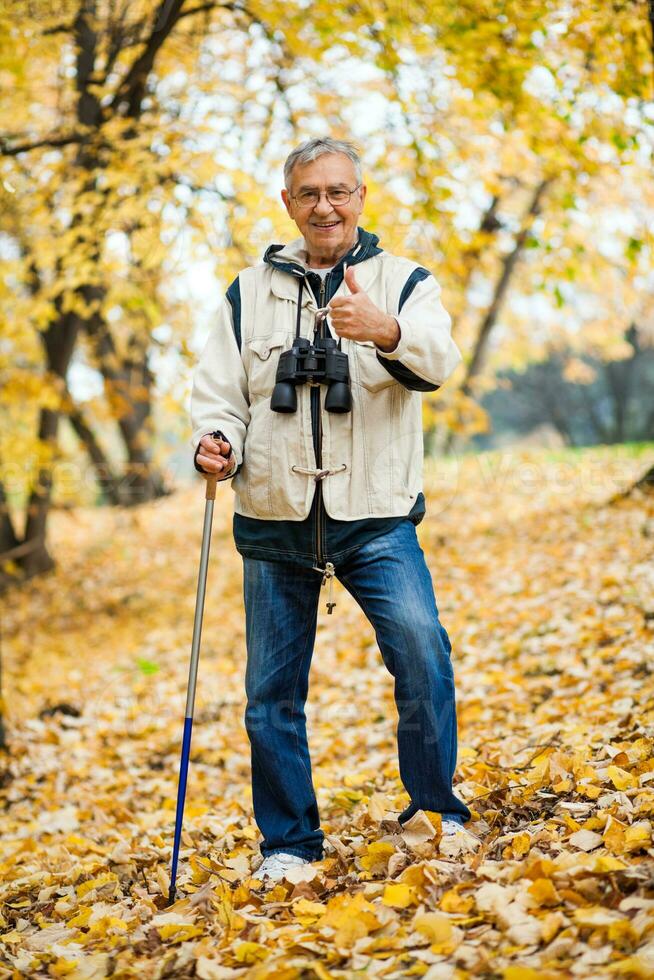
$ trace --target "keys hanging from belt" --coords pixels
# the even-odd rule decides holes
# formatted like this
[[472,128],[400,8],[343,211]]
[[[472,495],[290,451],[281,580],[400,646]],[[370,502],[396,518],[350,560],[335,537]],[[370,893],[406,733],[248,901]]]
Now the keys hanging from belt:
[[335,573],[335,569],[333,563],[327,561],[324,569],[314,566],[314,570],[321,572],[323,576],[321,584],[321,589],[328,581],[328,595],[326,605],[328,614],[332,614],[333,609],[337,603],[333,599],[333,585]]

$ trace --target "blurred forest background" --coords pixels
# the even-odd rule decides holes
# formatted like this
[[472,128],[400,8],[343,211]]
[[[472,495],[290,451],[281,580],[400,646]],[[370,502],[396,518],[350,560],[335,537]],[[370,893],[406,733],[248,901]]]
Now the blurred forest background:
[[[55,7],[40,0],[0,5],[0,559],[4,582],[50,569],[56,559],[46,535],[51,509],[86,504],[137,506],[193,479],[188,411],[191,374],[224,290],[241,267],[259,260],[267,244],[296,236],[279,200],[283,158],[300,140],[325,133],[355,139],[364,157],[369,196],[362,224],[379,235],[384,248],[416,258],[437,276],[464,361],[443,391],[424,399],[426,449],[431,454],[465,453],[519,444],[571,447],[654,440],[654,275],[652,271],[654,98],[653,11],[645,0],[576,4],[554,0],[397,0],[288,2],[185,0],[64,0]],[[643,483],[651,482],[654,451],[644,462]]]

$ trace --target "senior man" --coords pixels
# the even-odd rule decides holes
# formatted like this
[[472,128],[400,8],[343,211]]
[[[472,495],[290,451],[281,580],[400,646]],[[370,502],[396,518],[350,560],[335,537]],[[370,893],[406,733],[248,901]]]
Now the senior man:
[[[395,679],[399,772],[411,802],[398,817],[403,824],[420,809],[441,812],[443,832],[475,837],[462,827],[471,811],[451,790],[457,752],[455,690],[449,637],[439,618],[431,578],[415,531],[426,510],[422,486],[423,443],[420,392],[438,390],[461,360],[435,278],[417,263],[382,250],[377,236],[357,226],[367,196],[359,158],[353,144],[327,137],[302,143],[286,160],[281,198],[302,236],[288,245],[270,245],[260,264],[242,271],[229,288],[194,375],[191,409],[196,470],[234,479],[234,542],[243,559],[247,658],[245,723],[250,741],[254,816],[263,838],[260,849],[264,859],[254,877],[278,881],[292,866],[322,859],[324,839],[312,779],[304,713],[321,586],[328,583],[327,610],[333,610],[331,587],[335,575],[355,599],[374,628],[384,664]],[[270,405],[280,359],[298,336],[313,342],[332,336],[347,356],[351,405],[330,411],[325,380],[292,381],[297,404],[275,412]]]

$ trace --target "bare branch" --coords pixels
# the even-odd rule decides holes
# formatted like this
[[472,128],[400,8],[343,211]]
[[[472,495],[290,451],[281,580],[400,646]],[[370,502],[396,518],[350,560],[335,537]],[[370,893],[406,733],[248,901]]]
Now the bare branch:
[[183,11],[184,0],[162,0],[155,15],[154,22],[150,35],[144,42],[145,48],[141,55],[136,59],[119,85],[110,104],[110,109],[114,111],[121,102],[127,102],[127,115],[136,118],[139,114],[140,106],[144,93],[147,79],[152,69],[158,52],[172,32],[175,26],[181,18],[193,14],[216,9],[222,9],[241,12],[246,12],[243,6],[234,2],[219,2],[203,4]]
[[54,148],[74,144],[78,144],[82,142],[84,138],[81,134],[73,134],[75,133],[64,136],[52,136],[43,138],[34,142],[22,143],[11,146],[5,138],[0,138],[0,155],[7,156],[15,156],[21,153],[44,147],[49,147]]
[[300,125],[300,121],[291,104],[286,86],[282,73],[294,64],[294,57],[281,38],[277,37],[267,23],[258,16],[245,8],[241,8],[243,13],[247,14],[251,22],[256,24],[260,27],[271,46],[278,46],[280,57],[276,64],[277,69],[272,80],[279,95],[286,107],[289,121],[294,132],[297,133]]
[[62,33],[72,33],[73,29],[73,24],[72,23],[68,24],[63,24],[55,25],[51,27],[46,29],[42,32],[42,36],[49,36]]
[[466,375],[461,386],[461,391],[470,396],[472,379],[480,372],[488,338],[496,322],[498,314],[515,268],[520,257],[531,228],[531,219],[540,213],[542,197],[551,183],[551,177],[540,181],[533,193],[531,201],[523,220],[522,227],[516,236],[512,250],[504,256],[501,266],[501,273],[497,281],[492,300],[479,331],[472,357],[467,367]]
[[229,9],[234,11],[243,10],[243,8],[236,4],[228,3],[221,3],[209,2],[196,7],[190,8],[181,12],[178,18],[178,20],[198,13],[209,12],[218,8]]

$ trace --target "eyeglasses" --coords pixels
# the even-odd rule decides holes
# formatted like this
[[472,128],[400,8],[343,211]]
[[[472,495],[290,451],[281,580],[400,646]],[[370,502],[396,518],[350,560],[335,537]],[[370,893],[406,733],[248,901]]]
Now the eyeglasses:
[[[331,189],[324,192],[328,202],[334,206],[343,206],[349,203],[352,194],[356,192],[361,186],[360,184],[351,190],[338,188]],[[313,190],[306,190],[297,195],[290,195],[297,205],[301,208],[315,207],[321,199],[323,193]]]

